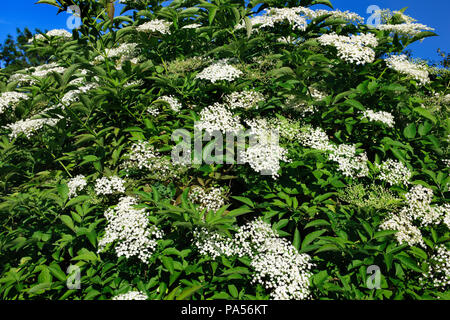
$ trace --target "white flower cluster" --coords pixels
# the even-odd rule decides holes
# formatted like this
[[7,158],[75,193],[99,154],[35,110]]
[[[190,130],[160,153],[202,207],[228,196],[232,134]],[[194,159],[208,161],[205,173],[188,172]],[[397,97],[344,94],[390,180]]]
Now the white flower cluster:
[[65,105],[69,105],[79,100],[79,96],[83,93],[86,93],[91,90],[99,86],[98,85],[97,83],[90,83],[83,86],[81,86],[77,89],[71,90],[69,91],[62,97],[61,102]]
[[268,144],[258,144],[251,146],[244,151],[242,157],[243,161],[249,164],[251,168],[262,175],[271,175],[274,180],[279,177],[278,171],[281,169],[280,161],[288,162],[290,160],[287,156],[287,150],[277,144],[270,143]]
[[189,24],[182,27],[181,29],[195,29],[200,27],[203,25],[196,23],[192,23],[194,24]]
[[163,238],[163,232],[159,230],[156,226],[150,225],[148,220],[149,214],[145,208],[139,209],[134,207],[137,203],[136,199],[132,197],[122,197],[116,207],[108,209],[105,213],[105,217],[107,221],[107,225],[105,230],[105,234],[98,244],[99,248],[99,252],[103,251],[108,244],[115,243],[115,251],[118,257],[124,256],[128,258],[136,255],[142,262],[147,263],[157,246],[157,240]]
[[[261,15],[255,16],[250,19],[251,23],[255,30],[262,28],[269,27],[273,27],[277,24],[285,22],[292,26],[293,30],[297,30],[304,31],[307,25],[307,21],[305,17],[299,15],[307,10],[309,14],[312,10],[306,8],[300,7],[293,7],[291,8],[267,8],[265,12]],[[241,24],[237,26],[237,30],[238,29],[244,28],[246,24]]]
[[329,95],[325,92],[319,90],[315,88],[309,88],[310,94],[313,99],[318,101],[322,100],[328,96]]
[[9,135],[10,139],[16,138],[20,135],[23,134],[28,138],[34,135],[37,131],[41,129],[45,126],[55,126],[60,119],[44,118],[39,119],[30,119],[20,120],[14,123],[6,125],[5,128],[11,130],[11,132]]
[[124,167],[130,169],[146,170],[159,175],[164,176],[169,174],[171,170],[171,163],[169,159],[161,156],[158,152],[155,151],[153,145],[146,141],[139,141],[132,144],[130,152],[126,155],[128,160],[124,162]]
[[226,59],[222,59],[212,64],[204,69],[196,75],[196,79],[201,79],[208,80],[213,83],[221,80],[232,81],[240,77],[244,73],[231,65],[230,65]]
[[310,295],[309,284],[309,280],[312,275],[311,270],[313,266],[310,256],[306,254],[299,254],[297,250],[287,241],[279,237],[271,228],[270,224],[266,223],[258,219],[239,228],[233,238],[228,238],[215,232],[209,232],[205,229],[197,230],[194,233],[194,244],[203,255],[208,255],[214,258],[223,255],[228,256],[249,257],[251,260],[251,266],[254,270],[254,278],[251,282],[262,284],[266,289],[271,290],[271,297],[276,300],[280,300],[297,299],[297,300],[308,299]]
[[81,191],[85,188],[87,184],[86,177],[83,175],[78,175],[73,178],[69,180],[67,184],[69,189],[68,196],[69,199],[77,196],[79,191]]
[[433,195],[433,191],[420,185],[415,185],[405,196],[407,200],[407,205],[404,209],[405,214],[409,215],[410,219],[415,220],[419,222],[421,226],[434,225],[440,224],[450,212],[450,204],[445,204],[442,206],[431,206]]
[[139,52],[137,43],[122,43],[116,48],[105,49],[105,55],[106,56],[100,55],[96,57],[95,56],[94,63],[96,63],[101,62],[105,60],[105,56],[109,58],[115,58],[120,57],[120,61],[122,62],[126,60],[130,60],[134,58],[138,53]]
[[450,286],[450,251],[444,244],[440,244],[442,245],[437,246],[436,253],[430,257],[431,264],[428,272],[424,274],[424,278],[421,280],[427,279],[431,281],[434,287],[439,287],[448,290]]
[[177,112],[182,109],[182,105],[178,100],[178,99],[172,96],[162,96],[158,98],[158,100],[162,100],[167,102],[170,106],[170,107],[173,111]]
[[395,123],[393,115],[391,113],[383,111],[376,112],[372,110],[368,109],[369,110],[365,110],[362,114],[362,119],[366,118],[370,121],[377,122],[375,121],[381,122],[385,124],[389,127],[394,127]]
[[13,92],[4,92],[0,94],[0,114],[3,114],[8,108],[12,111],[15,111],[14,110],[19,103],[19,102],[24,100],[28,100],[30,98],[26,94],[12,91]]
[[396,33],[402,35],[411,37],[416,35],[424,31],[434,31],[435,29],[419,23],[403,23],[401,24],[381,24],[377,26],[377,29],[383,31],[388,31],[391,33]]
[[157,106],[149,106],[146,110],[148,113],[154,117],[158,116],[161,112]]
[[138,291],[129,291],[131,292],[126,292],[128,293],[118,295],[112,298],[112,300],[147,300],[148,298],[148,297],[145,293]]
[[450,212],[449,212],[450,210],[447,209],[447,212],[443,220],[443,222],[450,230]]
[[250,126],[251,138],[250,136],[251,141],[250,146],[242,153],[242,160],[250,165],[251,168],[263,175],[271,175],[274,180],[279,176],[278,172],[281,168],[280,161],[289,162],[287,155],[288,151],[279,144],[279,131],[275,124],[271,124],[265,119],[252,119],[245,122]]
[[367,176],[369,173],[369,169],[367,163],[368,159],[365,152],[357,155],[355,145],[341,144],[337,146],[333,146],[331,151],[328,157],[329,159],[338,163],[338,170],[342,172],[346,176],[359,178]]
[[346,21],[364,24],[365,20],[364,18],[357,14],[349,11],[344,11],[336,10],[330,11],[322,9],[321,9],[314,11],[314,16],[310,17],[313,18],[329,14],[332,16],[330,18],[348,20]]
[[230,109],[258,109],[258,103],[264,101],[265,99],[264,95],[258,91],[248,90],[243,91],[237,91],[233,92],[225,97],[225,102]]
[[323,129],[319,128],[304,127],[299,134],[298,138],[301,144],[310,148],[322,151],[329,151],[333,148],[326,133]]
[[50,63],[39,66],[35,67],[31,67],[24,69],[19,72],[12,75],[9,80],[11,82],[27,83],[34,84],[37,82],[37,78],[42,78],[53,72],[61,74],[65,72],[66,68],[60,66],[56,63]]
[[388,219],[383,222],[380,227],[383,230],[395,230],[399,231],[395,235],[397,240],[400,244],[407,243],[411,246],[418,244],[425,247],[420,230],[414,223],[416,220],[420,226],[437,225],[444,221],[445,224],[445,220],[450,214],[450,205],[446,204],[442,206],[431,206],[431,203],[433,196],[432,190],[417,184],[405,196],[406,200],[406,204],[398,214],[391,213]]
[[189,194],[189,200],[193,203],[199,204],[199,210],[206,210],[207,214],[210,211],[216,212],[218,210],[225,204],[224,197],[224,190],[221,188],[213,188],[208,192],[202,188],[198,186],[194,186],[191,190]]
[[119,177],[115,176],[111,176],[110,178],[106,177],[98,178],[95,183],[95,191],[97,195],[107,195],[116,193],[124,193],[125,191],[125,186],[124,188],[125,181]]
[[337,49],[338,57],[348,62],[364,65],[364,64],[373,62],[375,58],[375,51],[371,48],[375,48],[378,44],[377,38],[372,34],[364,34],[348,36],[337,35],[335,32],[331,34],[324,34],[319,37],[318,40],[320,44],[325,45],[333,46]]
[[357,154],[356,146],[354,145],[341,144],[336,146],[330,143],[329,139],[325,132],[320,128],[313,128],[306,126],[299,133],[298,138],[301,144],[307,147],[328,152],[328,160],[335,161],[338,163],[338,170],[342,172],[346,176],[354,177],[358,178],[368,176],[369,170],[367,163],[368,159],[366,153]]
[[376,163],[376,167],[380,170],[380,175],[379,173],[378,179],[385,181],[390,185],[399,185],[401,184],[408,185],[410,179],[412,175],[411,171],[401,162],[397,160],[388,159],[381,164]]
[[141,79],[133,81],[131,81],[127,82],[123,87],[125,88],[136,87],[142,86],[144,83],[145,82]]
[[48,64],[42,65],[35,68],[34,72],[30,75],[33,77],[42,78],[47,76],[48,74],[53,72],[61,74],[65,72],[66,68],[60,66],[56,63],[50,63]]
[[215,131],[220,131],[224,134],[227,132],[238,134],[244,128],[241,124],[238,116],[233,115],[231,111],[227,109],[225,105],[219,103],[215,103],[204,109],[200,112],[200,121],[195,123],[195,128],[199,130],[204,130],[210,134],[211,134]]
[[[72,33],[71,33],[64,29],[54,29],[49,31],[45,34],[49,37],[56,37],[65,39],[69,39],[72,38]],[[44,35],[42,34],[37,34],[32,38],[28,40],[28,43],[32,43],[34,39],[35,40],[44,40],[46,39]]]
[[429,73],[424,66],[411,62],[406,55],[394,55],[386,59],[386,63],[388,67],[402,74],[404,74],[420,82],[420,84],[424,85],[430,82]]
[[406,243],[411,246],[418,244],[425,248],[425,244],[423,240],[422,235],[420,231],[412,222],[410,218],[401,211],[399,214],[390,213],[388,217],[380,226],[380,230],[394,230],[398,232],[394,234],[399,244]]
[[163,20],[159,19],[155,19],[138,26],[136,30],[140,32],[151,33],[157,32],[163,34],[170,34],[170,27],[172,24],[172,22],[170,22]]

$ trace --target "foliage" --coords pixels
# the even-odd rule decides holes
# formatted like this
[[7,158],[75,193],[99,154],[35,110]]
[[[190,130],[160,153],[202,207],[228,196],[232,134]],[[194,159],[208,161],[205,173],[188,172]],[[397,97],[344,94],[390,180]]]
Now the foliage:
[[[0,77],[0,92],[24,92],[29,98],[7,105],[0,117],[0,195],[0,298],[5,299],[109,299],[136,289],[153,299],[270,299],[272,288],[254,282],[254,266],[249,256],[229,255],[210,256],[194,245],[196,231],[205,230],[225,241],[237,234],[238,227],[260,218],[271,225],[277,235],[292,244],[298,254],[311,257],[310,298],[317,299],[448,299],[448,284],[436,286],[430,270],[436,270],[432,257],[440,245],[450,247],[448,159],[450,126],[448,116],[450,80],[449,73],[429,73],[429,82],[423,82],[386,66],[386,56],[404,53],[409,44],[435,34],[428,31],[409,37],[380,30],[329,13],[309,19],[305,28],[294,28],[285,20],[263,29],[252,23],[254,14],[268,8],[314,8],[316,4],[332,5],[326,0],[259,1],[215,0],[175,0],[165,7],[160,0],[127,1],[122,14],[110,19],[111,8],[106,1],[40,0],[64,11],[72,4],[81,5],[83,24],[70,39],[50,35],[26,45],[28,52],[47,57],[50,64]],[[280,161],[279,178],[261,174],[248,164],[171,164],[170,155],[177,142],[170,138],[176,129],[186,129],[191,136],[203,109],[225,100],[230,93],[251,90],[264,94],[264,99],[247,108],[237,108],[229,112],[243,120],[264,119],[280,128],[280,146],[286,150],[289,161]],[[136,197],[138,205],[121,210],[132,214],[147,213],[148,224],[163,232],[147,261],[119,254],[111,244],[99,250],[110,222],[105,213],[112,212],[123,196]],[[399,230],[387,230],[379,227],[392,215],[400,215],[404,208],[415,210],[408,197],[417,184],[431,190],[432,197],[426,211],[443,215],[440,221],[424,226],[421,220],[411,222],[419,229],[424,245],[400,243],[397,237]],[[320,44],[319,36],[334,33],[339,35],[372,34],[376,39],[373,62],[354,64],[338,57],[338,47]],[[241,72],[236,79],[211,82],[195,76],[220,59]],[[157,19],[170,22],[169,32],[139,32],[136,27]],[[394,127],[361,116],[367,110],[390,112],[395,120]],[[378,290],[367,286],[371,264],[380,267],[381,281]],[[80,268],[80,289],[66,286],[74,278],[66,272],[71,264]],[[396,169],[391,172],[381,172],[388,159]],[[190,193],[196,187],[204,190],[201,196]],[[178,110],[169,96],[183,105]],[[202,153],[209,153],[210,143],[204,145]],[[319,146],[312,141],[318,136],[323,143]],[[208,200],[219,206],[211,209]],[[32,123],[30,119],[47,119]],[[195,23],[200,26],[182,28]]]

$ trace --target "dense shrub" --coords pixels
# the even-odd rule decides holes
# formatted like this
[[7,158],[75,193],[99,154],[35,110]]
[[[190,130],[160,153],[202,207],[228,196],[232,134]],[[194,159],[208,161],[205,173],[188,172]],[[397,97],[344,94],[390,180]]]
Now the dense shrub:
[[[450,76],[447,69],[432,68],[403,54],[409,44],[435,34],[402,12],[382,11],[383,25],[370,28],[356,13],[317,9],[315,4],[331,5],[327,0],[269,1],[172,1],[167,7],[157,0],[125,1],[124,12],[112,19],[112,6],[100,1],[70,1],[82,8],[83,25],[71,33],[58,29],[34,37],[27,50],[50,58],[49,63],[10,74],[0,70],[0,168],[2,201],[0,207],[0,295],[2,299],[271,299],[449,299],[450,226],[448,157],[449,135]],[[229,150],[217,156],[223,163],[174,162],[171,154],[184,144],[174,135],[183,131],[190,139],[188,156],[196,157],[194,129],[223,134],[250,128],[253,135],[270,139],[246,149],[239,164]],[[219,138],[203,144],[203,153],[208,155]],[[67,10],[65,1],[39,1]],[[380,270],[379,287],[369,271],[376,268]],[[77,287],[77,269],[81,278]]]

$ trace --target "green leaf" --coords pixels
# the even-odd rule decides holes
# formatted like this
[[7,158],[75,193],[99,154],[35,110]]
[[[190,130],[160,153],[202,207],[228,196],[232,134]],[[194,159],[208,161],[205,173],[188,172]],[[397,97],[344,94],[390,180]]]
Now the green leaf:
[[298,229],[299,228],[296,228],[294,234],[293,245],[298,251],[300,247],[301,238],[300,237],[300,233]]
[[416,135],[416,127],[414,123],[410,123],[404,130],[403,133],[406,138],[410,139],[414,139]]
[[68,227],[73,231],[75,231],[74,224],[72,218],[66,215],[61,215],[63,216],[60,216],[61,221]]
[[400,255],[396,255],[394,258],[398,260],[406,267],[417,272],[422,273],[423,273],[423,270],[420,269],[412,258],[399,254]]
[[82,196],[78,196],[72,199],[66,203],[65,207],[69,207],[84,201],[90,200],[90,196],[86,195],[80,195]]
[[437,119],[436,118],[429,110],[422,107],[417,107],[412,110],[418,113],[422,116],[430,120],[434,123],[436,124],[437,123]]
[[184,300],[188,298],[203,287],[202,285],[197,285],[190,288],[184,289],[176,298],[176,300]]
[[303,249],[313,241],[317,238],[323,234],[327,231],[326,229],[322,229],[322,230],[315,231],[305,236],[305,237],[302,243],[301,248]]
[[228,289],[233,298],[238,298],[238,291],[235,285],[231,284],[229,286],[228,284]]

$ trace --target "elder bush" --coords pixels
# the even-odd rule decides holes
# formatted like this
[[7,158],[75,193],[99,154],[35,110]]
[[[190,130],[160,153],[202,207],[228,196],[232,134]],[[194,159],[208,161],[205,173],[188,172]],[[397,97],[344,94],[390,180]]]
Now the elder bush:
[[[126,1],[122,14],[111,19],[111,6],[101,1],[71,1],[81,7],[83,24],[70,35],[61,29],[37,35],[30,41],[28,51],[51,57],[47,64],[11,73],[0,69],[0,184],[2,200],[0,207],[0,298],[5,299],[419,299],[449,299],[450,270],[448,263],[450,241],[449,172],[449,136],[450,74],[448,69],[437,69],[403,55],[409,44],[434,35],[431,28],[415,22],[403,12],[382,11],[382,25],[370,28],[358,14],[334,10],[328,0],[268,1],[173,1],[166,7],[159,0]],[[270,137],[275,131],[280,139],[246,149],[242,164],[230,160],[230,146],[222,146],[221,163],[173,163],[170,152],[181,142],[171,136],[179,128],[193,137],[195,128],[225,134],[247,128],[258,137]],[[68,270],[79,270],[79,289],[67,284],[75,278]],[[66,1],[40,0],[66,11]],[[373,265],[380,269],[380,283],[371,283]],[[217,139],[203,143],[203,154],[210,154]],[[316,4],[326,4],[331,10],[316,9]],[[199,153],[192,148],[189,158]]]

